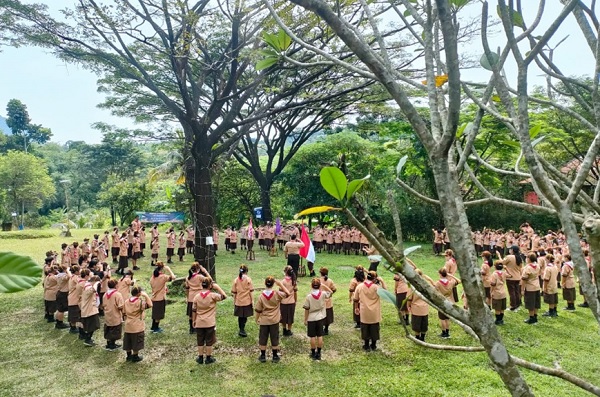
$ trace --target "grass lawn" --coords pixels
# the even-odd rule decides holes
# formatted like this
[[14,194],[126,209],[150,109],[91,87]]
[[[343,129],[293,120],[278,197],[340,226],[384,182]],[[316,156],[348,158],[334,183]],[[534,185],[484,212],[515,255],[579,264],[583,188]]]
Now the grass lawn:
[[[258,327],[252,320],[247,324],[248,338],[238,338],[232,298],[218,304],[217,341],[214,353],[218,363],[209,366],[196,364],[195,335],[189,335],[184,296],[167,295],[174,303],[167,306],[166,318],[161,324],[164,334],[146,334],[146,348],[142,353],[145,361],[135,364],[126,363],[124,352],[105,352],[101,329],[94,334],[98,347],[87,348],[73,335],[64,330],[56,330],[44,321],[42,286],[21,293],[0,295],[0,396],[228,396],[406,396],[504,396],[509,395],[484,353],[443,352],[421,348],[405,338],[392,305],[383,302],[382,338],[379,351],[367,353],[362,352],[359,330],[354,330],[347,289],[355,264],[368,265],[364,256],[327,255],[317,253],[317,267],[326,266],[338,288],[334,298],[335,321],[325,339],[322,362],[313,362],[310,358],[301,305],[309,289],[309,278],[300,278],[294,337],[282,338],[282,361],[278,364],[258,362]],[[547,366],[559,365],[564,369],[598,384],[600,369],[597,326],[589,310],[578,308],[573,314],[560,310],[558,319],[541,318],[536,326],[525,325],[526,311],[505,314],[506,325],[500,330],[511,353]],[[247,262],[243,250],[233,255],[223,251],[222,240],[217,259],[217,279],[227,293],[241,263],[248,264],[255,287],[261,287],[266,276],[273,275],[280,279],[285,262],[284,256],[270,257],[259,249],[255,261]],[[59,250],[61,242],[70,242],[58,236],[32,239],[0,239],[0,250],[29,255],[41,264],[46,250]],[[564,381],[521,370],[538,396],[562,395],[583,396],[588,394]],[[456,325],[452,325],[452,340],[443,340],[437,336],[440,332],[436,312],[431,309],[427,341],[460,345],[474,345],[474,341]],[[430,244],[410,256],[432,278],[444,260],[432,255]],[[148,287],[151,270],[148,258],[143,258],[135,277],[144,287]],[[189,255],[184,262],[176,262],[172,267],[176,275],[185,276],[191,263]],[[73,241],[93,236],[93,230],[73,230]],[[392,275],[381,270],[389,289],[393,288]],[[149,311],[146,320],[148,331],[151,320]]]

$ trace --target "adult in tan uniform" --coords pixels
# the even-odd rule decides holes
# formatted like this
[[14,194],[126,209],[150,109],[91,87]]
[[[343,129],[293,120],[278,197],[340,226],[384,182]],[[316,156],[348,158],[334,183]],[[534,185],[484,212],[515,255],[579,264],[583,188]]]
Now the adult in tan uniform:
[[[158,261],[154,270],[153,275],[150,280],[152,295],[152,324],[151,331],[154,333],[162,333],[163,329],[159,327],[160,321],[165,318],[166,302],[166,283],[172,281],[176,278],[170,267],[165,266],[163,262]],[[166,270],[169,274],[165,274]]]
[[144,349],[145,345],[145,339],[144,328],[145,330],[144,315],[146,310],[152,307],[152,303],[151,299],[146,292],[142,291],[140,287],[133,287],[131,291],[131,297],[125,301],[124,306],[125,319],[123,345],[123,349],[127,353],[126,361],[135,362],[142,361],[143,357],[139,355],[139,351]]
[[364,342],[362,350],[369,351],[377,349],[377,342],[380,338],[381,306],[380,299],[377,290],[381,287],[375,283],[377,276],[376,272],[371,271],[367,273],[366,280],[357,286],[353,296],[353,300],[358,303],[357,311],[360,317],[361,338]]
[[522,260],[520,254],[519,249],[515,244],[509,250],[509,255],[503,258],[502,257],[499,251],[496,251],[497,256],[502,262],[507,278],[506,282],[508,291],[511,311],[516,311],[521,305],[521,289],[520,285],[521,281],[521,268]]
[[287,265],[291,266],[296,276],[298,275],[300,262],[299,250],[305,246],[303,242],[297,239],[297,234],[291,235],[291,240],[286,243],[284,247],[284,253],[287,260]]
[[116,344],[116,341],[122,338],[122,325],[124,313],[124,299],[121,293],[116,289],[117,281],[111,278],[108,282],[108,289],[104,296],[103,302],[104,316],[104,337],[107,341],[105,349],[109,351],[115,351],[122,346]]
[[[257,322],[259,325],[259,346],[260,352],[259,361],[263,363],[266,362],[266,350],[269,337],[271,341],[272,351],[272,359],[274,363],[280,362],[280,358],[278,354],[279,348],[279,322],[281,317],[280,310],[280,304],[282,300],[290,294],[290,293],[281,282],[277,280],[274,277],[270,276],[265,279],[265,288],[261,293],[256,301],[255,310],[257,314]],[[280,289],[279,291],[272,290],[276,284]]]

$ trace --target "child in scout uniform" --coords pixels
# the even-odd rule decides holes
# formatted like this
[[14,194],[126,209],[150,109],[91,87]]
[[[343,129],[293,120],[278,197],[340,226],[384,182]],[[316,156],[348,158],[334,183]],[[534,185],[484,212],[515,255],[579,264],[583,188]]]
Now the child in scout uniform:
[[360,328],[360,316],[357,309],[358,303],[353,300],[354,294],[356,290],[357,286],[364,282],[365,278],[365,271],[363,267],[359,265],[355,268],[355,272],[354,277],[351,281],[349,285],[349,302],[353,303],[353,319],[355,323],[354,328]]
[[130,291],[135,282],[133,278],[134,274],[130,269],[124,272],[122,278],[118,282],[116,288],[122,295],[124,299],[128,299],[130,296]]
[[542,315],[548,317],[558,317],[557,311],[558,297],[558,285],[557,281],[559,270],[555,264],[553,255],[550,254],[546,256],[546,266],[542,277],[543,279],[543,295],[544,303],[548,304],[549,310]]
[[297,294],[296,275],[291,266],[286,266],[283,271],[284,277],[282,283],[290,293],[287,297],[282,300],[280,305],[281,317],[280,323],[283,325],[283,336],[293,336],[292,328],[294,321],[295,310],[297,298]]
[[78,329],[78,325],[80,325],[80,312],[79,305],[80,293],[77,289],[77,285],[79,284],[80,276],[80,269],[78,265],[71,266],[71,269],[68,284],[69,289],[67,301],[68,301],[68,317],[70,328],[69,332],[74,334],[80,332]]
[[204,273],[208,276],[207,272],[203,271],[203,267],[197,262],[194,262],[188,272],[188,276],[185,281],[186,298],[187,304],[186,314],[189,319],[189,333],[194,335],[195,331],[193,323],[193,317],[192,306],[195,296],[199,293],[202,288],[201,284],[204,279],[203,273]]
[[[88,347],[94,347],[95,343],[92,338],[94,332],[100,328],[99,312],[98,308],[100,303],[98,291],[99,289],[100,280],[98,276],[92,276],[84,284],[80,299],[81,321],[83,327],[84,337],[84,345]],[[85,275],[89,277],[89,270]]]
[[[216,303],[226,298],[224,291],[215,283],[209,278],[204,278],[202,282],[202,289],[195,297],[192,304],[193,320],[197,336],[198,355],[196,362],[199,364],[205,363],[210,364],[216,361],[212,356],[213,346],[216,341],[215,326],[216,328]],[[203,358],[206,354],[206,359]]]
[[496,325],[504,325],[503,316],[504,318],[504,311],[506,308],[506,275],[503,271],[503,262],[499,260],[494,263],[495,271],[489,276],[491,292],[490,290],[492,302],[492,308],[495,312],[496,321],[495,322]]
[[245,326],[249,317],[253,316],[253,305],[252,307],[253,298],[252,294],[254,290],[251,278],[247,275],[248,271],[248,267],[246,265],[242,264],[239,269],[239,275],[233,280],[231,292],[234,297],[234,316],[238,317],[238,324],[239,330],[238,335],[241,337],[247,337],[247,334],[245,330]]
[[[159,327],[159,323],[165,317],[166,303],[166,284],[176,278],[170,267],[164,265],[164,263],[159,261],[157,263],[150,281],[152,296],[152,324],[151,331],[154,333],[159,333],[163,332],[163,329]],[[168,271],[168,275],[163,272]]]
[[117,281],[111,278],[108,282],[108,289],[104,296],[103,302],[104,316],[104,337],[107,341],[106,350],[114,351],[122,346],[116,344],[116,341],[122,338],[122,324],[124,313],[124,299],[121,293],[115,289],[117,285]]
[[325,284],[321,284],[320,278],[313,278],[311,282],[312,289],[306,298],[303,307],[305,310],[304,319],[304,323],[307,328],[307,335],[310,339],[311,357],[314,360],[320,360],[323,346],[323,333],[326,316],[326,300],[331,297],[332,291]]
[[69,280],[69,274],[65,265],[58,266],[58,273],[56,276],[58,291],[56,295],[56,316],[55,314],[56,321],[55,328],[60,329],[65,329],[70,327],[64,323],[64,313],[68,311]]
[[563,258],[565,261],[562,267],[561,273],[563,294],[563,298],[567,303],[567,307],[564,309],[570,311],[575,311],[574,303],[576,298],[576,294],[574,272],[574,265],[571,259],[570,254],[564,254]]
[[530,324],[534,324],[538,322],[537,311],[541,306],[540,285],[539,281],[540,267],[537,262],[537,255],[532,252],[527,255],[526,264],[522,271],[522,276],[525,306],[529,313],[529,319],[525,320],[525,323]]
[[[334,315],[333,304],[331,296],[325,299],[326,305],[326,317],[324,323],[324,328],[323,335],[329,335],[329,327],[334,321]],[[331,291],[332,296],[337,290],[335,284],[328,276],[328,269],[325,267],[321,267],[319,271],[321,275],[320,282],[321,280],[321,285],[327,286]]]
[[[259,361],[263,363],[266,362],[266,353],[267,343],[270,337],[272,350],[272,359],[274,363],[280,362],[280,358],[278,354],[279,348],[279,324],[281,316],[280,311],[280,304],[283,299],[290,295],[290,291],[287,290],[281,281],[277,280],[271,275],[265,279],[265,288],[261,293],[256,301],[255,310],[257,314],[257,322],[259,325],[259,346],[260,352]],[[279,291],[272,290],[276,284],[280,289]]]
[[125,319],[123,345],[123,349],[127,353],[126,361],[135,362],[142,361],[143,357],[139,355],[139,351],[143,350],[145,346],[145,336],[144,331],[145,327],[144,318],[144,311],[152,307],[152,302],[150,297],[138,287],[133,287],[131,291],[131,297],[125,300],[124,307]]
[[[460,280],[455,277],[447,272],[446,268],[442,268],[438,271],[440,278],[434,285],[437,290],[447,299],[452,302],[455,303],[453,291],[456,286],[460,283]],[[450,323],[449,318],[445,314],[438,310],[438,317],[440,321],[440,325],[443,332],[440,335],[441,338],[451,338],[449,333],[450,329],[449,327]]]
[[[410,322],[412,329],[415,333],[416,338],[424,342],[428,331],[428,323],[429,305],[413,287],[406,299],[407,303],[407,307],[410,312],[412,317]],[[434,284],[433,280],[428,276],[423,274],[422,270],[418,269],[415,271],[433,286]]]
[[366,280],[357,286],[352,299],[358,304],[356,310],[360,318],[361,337],[364,341],[363,350],[367,351],[376,350],[377,346],[376,344],[380,337],[381,307],[380,299],[377,290],[381,287],[375,283],[377,276],[376,272],[372,271],[367,273]]
[[401,274],[397,273],[394,277],[395,286],[396,304],[399,318],[406,324],[409,325],[409,318],[407,304],[406,300],[409,289],[405,279]]

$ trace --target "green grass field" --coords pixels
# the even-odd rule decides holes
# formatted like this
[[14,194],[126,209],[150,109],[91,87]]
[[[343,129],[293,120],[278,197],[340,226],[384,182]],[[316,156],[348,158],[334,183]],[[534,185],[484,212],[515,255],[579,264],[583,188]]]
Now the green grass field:
[[[282,338],[282,361],[278,364],[258,362],[258,326],[250,320],[247,328],[249,338],[237,337],[237,320],[233,315],[233,302],[230,298],[219,304],[217,318],[217,341],[214,354],[218,361],[210,366],[196,364],[195,335],[189,335],[184,296],[168,295],[175,302],[167,306],[166,318],[161,324],[164,334],[147,334],[143,363],[127,364],[124,352],[106,352],[101,330],[94,335],[98,347],[86,348],[75,336],[44,322],[42,290],[40,285],[26,292],[0,295],[0,396],[260,396],[264,395],[287,396],[504,396],[508,394],[484,353],[443,352],[421,348],[405,338],[392,304],[383,303],[382,338],[378,352],[362,352],[359,331],[354,329],[347,289],[355,265],[368,263],[364,256],[317,254],[317,267],[326,266],[338,288],[334,298],[335,321],[325,339],[322,362],[313,362],[309,357],[308,339],[305,334],[301,304],[309,289],[309,278],[300,278],[294,337]],[[600,368],[597,325],[588,309],[579,308],[572,314],[560,310],[558,319],[542,318],[536,327],[522,323],[527,315],[523,310],[517,313],[507,312],[501,332],[511,353],[547,366],[557,365],[595,383],[600,383]],[[217,260],[217,276],[220,285],[228,292],[240,264],[247,263],[256,288],[262,286],[265,277],[272,274],[279,278],[286,261],[283,256],[269,257],[265,251],[257,251],[256,261],[246,262],[243,250],[234,255],[224,252],[221,245]],[[46,250],[59,250],[61,242],[71,242],[57,236],[32,239],[0,239],[0,250],[29,255],[41,264]],[[521,370],[538,396],[568,395],[583,396],[588,394],[564,381]],[[438,338],[439,328],[436,312],[431,309],[428,342],[473,345],[474,341],[455,325],[451,326],[452,340]],[[410,257],[433,278],[443,262],[431,254],[431,245],[425,245]],[[148,287],[151,269],[145,257],[134,277],[144,286]],[[189,255],[184,262],[177,262],[172,267],[177,276],[185,276],[191,262]],[[73,240],[82,241],[84,237],[93,237],[93,230],[74,230]],[[389,287],[393,288],[392,274],[382,273]],[[149,312],[146,320],[148,329],[151,323]]]

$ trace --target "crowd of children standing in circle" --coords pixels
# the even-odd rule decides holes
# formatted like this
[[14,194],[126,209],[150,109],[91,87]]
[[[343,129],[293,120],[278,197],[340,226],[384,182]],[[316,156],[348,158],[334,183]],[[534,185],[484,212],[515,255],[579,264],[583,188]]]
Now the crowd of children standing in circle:
[[[44,295],[46,319],[60,329],[79,335],[85,346],[94,346],[93,334],[100,329],[100,317],[104,316],[104,335],[107,350],[115,351],[122,347],[127,352],[126,361],[141,362],[140,352],[145,346],[145,310],[152,309],[152,333],[161,333],[160,323],[165,317],[167,283],[177,278],[167,264],[159,260],[158,228],[151,228],[151,263],[154,267],[150,282],[151,294],[146,293],[135,281],[129,263],[137,270],[137,259],[144,257],[146,229],[137,218],[123,233],[114,228],[111,243],[107,231],[101,240],[97,234],[92,241],[85,238],[83,244],[63,244],[61,253],[48,252],[44,269]],[[508,295],[511,311],[518,311],[523,301],[529,313],[528,324],[535,324],[542,299],[549,306],[544,316],[557,317],[558,289],[562,288],[567,310],[575,310],[575,282],[572,263],[563,234],[550,232],[541,238],[529,225],[524,225],[519,233],[509,232],[500,237],[498,231],[473,232],[473,241],[483,260],[481,275],[488,305],[495,312],[497,325],[503,325]],[[279,328],[281,323],[283,336],[292,336],[297,296],[297,266],[289,255],[282,280],[269,276],[257,296],[247,265],[241,265],[230,292],[234,302],[234,314],[238,319],[239,337],[247,337],[246,324],[249,318],[255,316],[259,329],[258,341],[260,353],[259,361],[266,362],[267,345],[270,340],[272,361],[279,362]],[[380,338],[381,306],[378,289],[387,288],[383,279],[377,274],[377,252],[359,240],[356,245],[350,240],[341,242],[341,250],[348,254],[369,254],[370,269],[358,265],[348,288],[356,328],[360,328],[364,351],[376,350]],[[197,363],[214,363],[213,346],[216,341],[216,304],[229,296],[199,263],[193,262],[184,281],[190,334],[196,334],[198,349]],[[303,303],[304,321],[310,341],[311,359],[320,360],[323,340],[334,320],[332,296],[338,289],[329,277],[327,268],[321,268],[319,278],[311,268],[311,289]],[[417,339],[424,341],[429,327],[429,303],[397,273],[394,277],[394,290],[400,322],[411,326]],[[434,280],[408,261],[425,279],[450,301],[458,302],[458,267],[452,251],[444,242],[442,231],[434,230],[434,253],[439,256],[444,248],[445,264],[438,272],[438,280]],[[171,263],[178,244],[177,256],[180,260],[194,249],[194,229],[189,227],[177,235],[171,227],[167,232],[167,263]],[[252,250],[254,236],[269,250],[279,239],[270,239],[272,225],[267,224],[258,235],[242,230],[245,249]],[[301,247],[296,224],[283,227],[283,246]],[[330,231],[320,228],[313,231],[313,243],[316,249],[330,251],[327,238],[319,241],[319,236],[329,235]],[[236,252],[237,242],[234,229],[225,230],[226,251]],[[450,338],[450,318],[438,312],[442,338]],[[109,252],[117,269],[113,271],[107,260]],[[591,272],[591,265],[584,240],[582,242]],[[218,233],[212,240],[218,250]],[[463,305],[468,310],[468,304],[463,294]],[[353,230],[344,226],[340,231]],[[116,344],[122,338],[123,346]],[[120,278],[112,278],[115,272]]]

